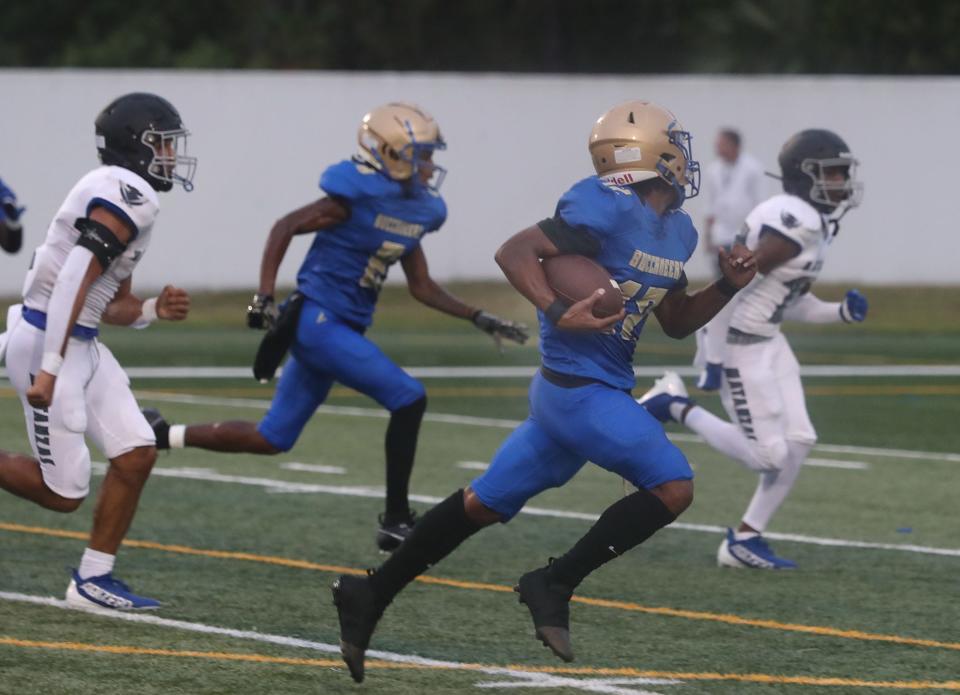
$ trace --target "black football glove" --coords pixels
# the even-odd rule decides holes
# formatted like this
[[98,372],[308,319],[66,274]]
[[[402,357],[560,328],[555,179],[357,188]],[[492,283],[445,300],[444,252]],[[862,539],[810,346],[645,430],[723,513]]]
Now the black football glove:
[[479,329],[492,336],[498,348],[502,350],[501,340],[506,339],[523,345],[529,337],[527,326],[521,323],[517,323],[499,318],[482,310],[478,310],[472,317],[473,324]]
[[272,295],[256,293],[253,297],[250,304],[247,309],[247,323],[248,327],[253,329],[268,330],[272,328],[276,323],[278,312]]

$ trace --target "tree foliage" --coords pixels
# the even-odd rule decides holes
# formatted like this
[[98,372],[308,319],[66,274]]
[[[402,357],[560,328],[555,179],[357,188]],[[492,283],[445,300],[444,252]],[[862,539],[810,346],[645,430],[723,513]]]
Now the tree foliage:
[[0,66],[206,68],[639,73],[782,73],[953,74],[960,72],[960,3],[953,0],[433,0],[166,0],[154,3],[132,3],[127,0],[89,0],[83,3],[55,0],[9,3],[0,13]]

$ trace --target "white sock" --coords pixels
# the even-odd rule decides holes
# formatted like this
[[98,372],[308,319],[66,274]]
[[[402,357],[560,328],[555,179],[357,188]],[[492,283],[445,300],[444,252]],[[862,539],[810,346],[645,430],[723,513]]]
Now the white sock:
[[760,535],[757,531],[734,531],[734,539],[737,541],[742,541]]
[[78,570],[78,574],[82,580],[103,575],[112,572],[115,561],[115,555],[112,555],[98,551],[93,550],[88,547],[84,552]]
[[788,455],[784,467],[779,471],[761,473],[758,486],[743,518],[743,522],[761,533],[765,530],[773,516],[785,500],[793,486],[813,444],[789,441],[787,443]]
[[688,407],[688,403],[678,401],[674,401],[669,404],[668,409],[671,416],[677,423],[682,423],[683,411]]
[[186,425],[170,425],[168,433],[169,444],[171,449],[181,448],[185,448],[185,439]]
[[[694,406],[687,414],[683,424],[690,429],[703,437],[712,448],[741,463],[751,470],[762,470],[764,466],[759,461],[755,451],[749,440],[737,426],[713,414],[700,406]],[[674,404],[671,404],[671,415],[674,415],[672,409]]]

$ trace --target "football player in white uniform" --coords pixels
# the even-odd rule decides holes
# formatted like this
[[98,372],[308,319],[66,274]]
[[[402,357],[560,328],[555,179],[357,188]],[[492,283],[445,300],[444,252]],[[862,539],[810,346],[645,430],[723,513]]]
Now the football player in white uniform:
[[176,182],[191,191],[196,160],[185,155],[187,133],[174,106],[153,94],[133,93],[114,100],[95,119],[97,147],[102,165],[88,173],[73,187],[49,227],[44,243],[36,250],[24,284],[23,304],[12,306],[7,315],[6,360],[8,376],[23,405],[33,456],[0,452],[0,488],[54,511],[73,512],[88,495],[91,465],[84,435],[89,436],[110,462],[98,496],[90,540],[77,569],[73,571],[66,595],[67,603],[80,607],[98,606],[119,609],[151,609],[159,602],[137,595],[112,575],[115,556],[132,520],[141,491],[156,459],[155,439],[132,394],[128,378],[110,351],[96,339],[100,322],[143,328],[155,319],[183,320],[189,311],[189,298],[185,291],[169,286],[158,297],[142,300],[131,293],[132,272],[146,250],[158,209],[158,191],[169,191]]
[[745,244],[754,252],[760,274],[740,295],[729,326],[721,392],[722,403],[732,422],[723,420],[693,403],[676,373],[668,373],[639,401],[661,421],[674,420],[701,435],[712,447],[758,472],[761,480],[737,530],[728,529],[717,555],[720,566],[772,569],[795,568],[796,564],[775,554],[761,535],[795,483],[801,466],[817,439],[807,412],[798,363],[779,326],[783,320],[820,323],[864,321],[867,311],[867,299],[855,289],[847,292],[842,302],[825,302],[809,292],[822,267],[826,253],[837,232],[840,217],[859,203],[863,188],[854,175],[857,163],[843,139],[831,131],[811,129],[798,133],[785,143],[779,157],[784,191],[757,206],[745,220]]

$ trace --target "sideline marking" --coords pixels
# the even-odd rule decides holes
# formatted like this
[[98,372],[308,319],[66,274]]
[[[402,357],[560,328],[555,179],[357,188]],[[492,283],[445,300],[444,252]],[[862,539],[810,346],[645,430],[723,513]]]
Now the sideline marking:
[[[877,377],[960,377],[960,365],[948,364],[859,365],[826,364],[822,365],[801,365],[801,375],[807,377],[834,378]],[[421,379],[441,379],[464,378],[497,379],[531,378],[540,366],[420,366],[402,368],[412,376]],[[127,375],[136,379],[222,379],[253,378],[250,367],[228,367],[206,366],[176,367],[143,366],[126,368]],[[635,366],[633,372],[638,378],[661,377],[664,371],[674,371],[685,377],[699,376],[700,369],[687,365],[663,365],[659,366]],[[0,368],[0,377],[6,377],[6,371]]]
[[[816,444],[813,450],[828,453],[960,463],[960,453],[920,451],[846,445]],[[268,410],[271,401],[263,399],[237,398],[224,398],[187,394],[137,390],[136,397],[146,400],[217,407],[230,407]],[[507,429],[514,429],[521,424],[520,420],[481,417],[427,412],[423,420],[441,423]],[[321,414],[387,419],[391,414],[378,408],[324,405],[319,407],[317,412]],[[706,444],[698,435],[682,433],[678,434],[670,433],[669,438],[675,441]]]
[[[683,680],[748,682],[755,683],[923,690],[933,689],[960,690],[960,681],[871,681],[842,677],[792,676],[751,673],[681,672],[619,668],[529,666],[513,665],[503,666],[445,661],[368,649],[368,667],[433,670],[459,670],[500,675],[530,677],[539,674],[607,676],[641,678],[650,684],[671,685]],[[220,658],[241,661],[251,660],[284,664],[343,667],[341,660],[321,660],[223,652],[186,652],[137,647],[96,645],[65,642],[45,642],[0,636],[0,644],[15,646],[121,653]],[[196,623],[166,619],[151,615],[119,612],[103,609],[88,611],[101,617],[142,623],[315,650],[327,653],[339,653],[339,646],[254,631],[243,631]],[[0,591],[0,599],[72,610],[63,600]],[[589,687],[590,683],[571,679],[562,679],[568,682],[549,684],[601,692],[612,692]]]
[[[652,607],[626,601],[594,598],[574,595],[570,601],[581,604],[645,614],[721,623],[725,624],[856,640],[883,642],[904,645],[960,651],[960,642],[950,642],[821,626],[779,622],[775,620],[746,618],[737,615],[664,607]],[[245,552],[200,549],[187,546],[128,539],[123,542],[123,546],[220,559],[238,560],[339,574],[365,575],[365,570],[277,556],[268,556]],[[422,583],[470,590],[513,593],[513,586],[451,579],[422,574],[414,580]],[[0,522],[0,530],[65,538],[87,540],[88,533]]]
[[[237,484],[264,488],[267,492],[282,494],[329,494],[341,496],[381,499],[385,497],[384,489],[365,486],[344,486],[294,482],[268,478],[222,474],[208,468],[170,468],[159,466],[152,469],[151,476],[194,480],[230,484]],[[766,532],[765,538],[829,547],[837,547],[904,552],[951,557],[960,557],[960,548],[945,548],[907,544],[899,544],[862,541],[777,532]],[[520,513],[526,515],[596,522],[600,514],[529,506],[525,506]],[[721,535],[727,531],[724,526],[676,521],[664,528]],[[443,498],[429,495],[409,494],[410,501],[433,505],[441,502]],[[106,469],[106,463],[92,462],[94,472],[103,473]]]

